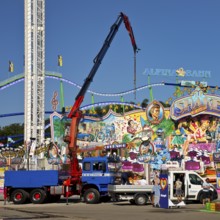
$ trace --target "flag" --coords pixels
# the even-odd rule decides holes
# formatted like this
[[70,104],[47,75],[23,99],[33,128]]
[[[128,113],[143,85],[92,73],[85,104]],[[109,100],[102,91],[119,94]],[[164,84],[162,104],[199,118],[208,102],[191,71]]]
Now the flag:
[[140,49],[137,47],[134,36],[133,31],[128,18],[125,14],[121,13],[122,14],[125,26],[129,34],[131,41],[133,47],[134,53],[137,53]]
[[63,60],[61,55],[58,55],[58,66],[63,66]]
[[8,143],[14,143],[15,141],[10,137],[8,137],[7,140]]
[[12,61],[9,61],[9,72],[14,72],[14,65]]
[[6,145],[8,148],[11,143],[15,143],[15,141],[10,137],[8,137],[7,140],[7,145]]

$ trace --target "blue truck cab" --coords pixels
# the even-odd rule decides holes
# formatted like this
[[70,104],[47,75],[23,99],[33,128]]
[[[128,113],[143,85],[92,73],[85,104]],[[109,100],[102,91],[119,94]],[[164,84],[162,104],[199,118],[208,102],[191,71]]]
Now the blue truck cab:
[[102,201],[106,201],[109,199],[108,194],[108,185],[111,184],[117,184],[120,180],[120,172],[118,172],[121,166],[121,163],[119,159],[112,157],[108,157],[106,156],[102,157],[98,156],[100,157],[91,157],[85,158],[82,162],[82,194],[85,202],[88,203],[98,203],[101,199]]
[[[55,170],[19,170],[17,171],[6,171],[5,174],[4,189],[5,187],[5,197],[10,201],[16,204],[22,204],[30,201],[31,203],[38,204],[46,202],[54,202],[59,200],[61,196],[66,197],[66,188],[64,184],[63,184],[66,179],[70,177],[67,173],[65,173]],[[84,158],[81,163],[82,169],[82,175],[81,179],[82,185],[80,186],[81,190],[78,191],[76,190],[77,186],[71,185],[68,190],[70,190],[70,195],[79,195],[83,198],[86,203],[93,204],[97,203],[101,201],[105,201],[109,199],[108,194],[108,184],[116,184],[120,179],[120,172],[117,172],[121,166],[121,162],[116,158],[103,156],[105,157],[92,157]]]

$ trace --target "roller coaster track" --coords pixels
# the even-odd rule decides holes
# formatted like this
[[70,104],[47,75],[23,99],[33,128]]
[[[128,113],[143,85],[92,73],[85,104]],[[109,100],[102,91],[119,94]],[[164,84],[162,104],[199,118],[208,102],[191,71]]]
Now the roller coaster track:
[[[133,89],[117,93],[101,93],[90,90],[86,91],[94,95],[101,96],[120,96],[127,95],[134,92],[134,91],[138,91],[152,87],[160,86],[164,86],[166,84],[162,82],[163,83],[158,83],[147,85],[142,86],[135,89]],[[24,81],[24,75],[22,72],[21,74],[15,75],[15,76],[8,79],[0,82],[0,90],[3,90],[7,88],[23,81]],[[80,85],[70,80],[62,78],[62,74],[54,72],[49,72],[47,71],[45,75],[46,78],[54,79],[57,80],[62,81],[69,84],[74,86],[80,89],[81,87]]]
[[[146,85],[139,87],[138,88],[125,91],[118,93],[101,93],[90,90],[87,91],[90,93],[99,96],[107,96],[111,97],[116,96],[121,96],[129,94],[135,92],[133,91],[138,91],[149,88],[159,86],[171,86],[188,87],[192,87],[190,86],[184,86],[179,83],[170,83],[160,82],[162,83],[158,83]],[[24,74],[22,73],[17,75],[16,75],[6,80],[0,82],[0,90],[2,90],[21,82],[24,81]],[[109,105],[124,105],[131,106],[131,105],[136,108],[141,108],[140,106],[133,104],[125,102],[114,102],[108,101],[110,102],[103,102],[87,105],[80,108],[82,110],[86,110],[92,107],[102,106]],[[53,72],[46,71],[46,78],[49,78],[65,82],[76,87],[80,89],[81,87],[80,85],[74,82],[67,79],[62,78],[62,74],[61,73]],[[13,116],[24,115],[24,112],[20,112],[18,113],[1,114],[0,117],[8,117]],[[45,114],[50,114],[53,112],[51,111],[46,111]],[[211,88],[216,88],[216,86],[208,86]]]
[[[162,83],[157,83],[141,86],[135,89],[133,89],[117,93],[102,93],[90,90],[86,91],[94,95],[101,96],[107,96],[111,97],[116,96],[120,96],[127,95],[134,92],[135,91],[139,91],[141,90],[159,86],[171,86],[188,87],[192,87],[190,86],[184,86],[180,84],[182,83],[172,83],[160,82]],[[0,90],[3,90],[7,88],[23,81],[24,81],[24,74],[22,73],[0,82]],[[62,81],[69,84],[74,86],[78,88],[79,90],[81,87],[82,86],[70,80],[63,78],[61,73],[46,71],[45,77],[48,78],[57,80]],[[209,88],[216,88],[216,86],[209,86]]]

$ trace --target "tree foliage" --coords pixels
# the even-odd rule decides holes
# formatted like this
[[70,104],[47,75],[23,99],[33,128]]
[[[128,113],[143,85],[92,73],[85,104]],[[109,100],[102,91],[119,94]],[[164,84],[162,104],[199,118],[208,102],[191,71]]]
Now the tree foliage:
[[10,137],[8,136],[13,137],[14,142],[15,141],[20,138],[22,137],[15,137],[19,135],[19,136],[23,136],[24,134],[24,124],[15,123],[13,124],[2,127],[0,127],[0,138],[1,138],[0,142],[4,144],[7,144],[7,138]]
[[[9,125],[1,127],[0,128],[0,142],[4,144],[5,146],[7,143],[8,136],[9,137],[11,137],[15,142],[22,139],[24,136],[24,123],[14,123]],[[45,134],[51,133],[50,132],[50,127],[45,130]],[[50,119],[46,119],[45,121],[45,125],[49,124],[50,123]],[[18,144],[19,146],[19,143]]]

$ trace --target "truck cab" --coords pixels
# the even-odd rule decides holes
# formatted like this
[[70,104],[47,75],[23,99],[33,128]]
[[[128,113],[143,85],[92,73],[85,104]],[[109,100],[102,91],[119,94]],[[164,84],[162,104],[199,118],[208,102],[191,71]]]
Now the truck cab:
[[[171,170],[168,172],[169,192],[169,196],[170,200],[177,200],[177,197],[175,187],[175,183],[177,179],[181,179],[179,180],[183,183],[182,186],[182,200],[187,201],[198,201],[202,203],[203,190],[202,185],[204,181],[202,177],[197,173],[193,171],[179,170],[177,171]],[[216,190],[214,186],[211,189],[211,200],[214,200],[218,198],[218,195]]]
[[117,171],[121,168],[121,163],[118,158],[103,156],[105,157],[88,157],[83,159],[82,164],[82,195],[84,199],[85,202],[88,203],[92,204],[97,203],[101,200],[105,201],[109,199],[108,194],[108,185],[111,184],[117,184],[117,182],[120,178],[120,172]]

